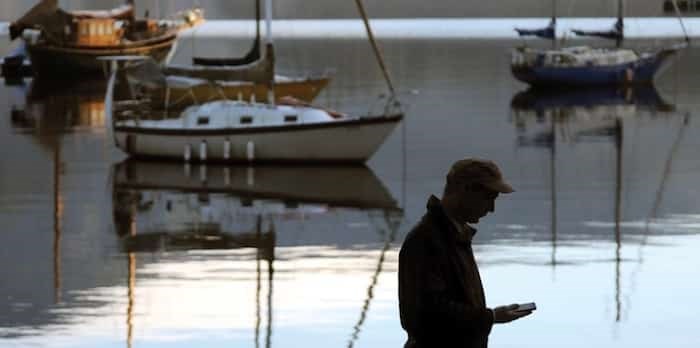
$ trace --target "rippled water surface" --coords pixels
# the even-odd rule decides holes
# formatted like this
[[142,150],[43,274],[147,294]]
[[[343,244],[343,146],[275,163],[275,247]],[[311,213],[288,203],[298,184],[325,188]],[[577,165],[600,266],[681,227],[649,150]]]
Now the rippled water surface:
[[[490,306],[535,300],[539,309],[527,319],[493,328],[491,347],[549,346],[554,347],[697,347],[700,343],[694,306],[699,291],[700,201],[697,182],[700,177],[700,105],[699,52],[693,47],[677,57],[652,89],[533,93],[510,76],[508,51],[517,41],[392,40],[382,42],[384,54],[407,111],[406,118],[365,166],[201,166],[127,160],[104,131],[104,82],[76,81],[58,84],[27,80],[20,86],[0,86],[0,246],[0,346],[17,347],[400,347],[406,337],[399,324],[397,296],[397,258],[401,240],[423,214],[428,195],[441,193],[446,168],[456,159],[473,155],[495,160],[517,192],[498,199],[495,212],[479,223],[475,249]],[[288,73],[334,71],[333,80],[315,102],[339,110],[358,113],[380,107],[386,88],[367,41],[341,40],[277,40],[278,71]],[[181,42],[175,60],[184,64],[193,53],[239,54],[249,43],[218,38]],[[635,42],[638,46],[660,44],[656,42]]]

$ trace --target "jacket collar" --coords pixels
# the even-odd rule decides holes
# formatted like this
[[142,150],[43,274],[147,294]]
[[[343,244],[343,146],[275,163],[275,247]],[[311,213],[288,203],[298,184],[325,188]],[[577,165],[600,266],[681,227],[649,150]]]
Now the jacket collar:
[[431,216],[435,218],[440,224],[443,231],[447,231],[449,237],[459,243],[471,244],[471,241],[477,230],[470,226],[465,224],[463,231],[458,230],[453,221],[446,213],[441,201],[435,195],[431,195],[427,204],[427,209]]

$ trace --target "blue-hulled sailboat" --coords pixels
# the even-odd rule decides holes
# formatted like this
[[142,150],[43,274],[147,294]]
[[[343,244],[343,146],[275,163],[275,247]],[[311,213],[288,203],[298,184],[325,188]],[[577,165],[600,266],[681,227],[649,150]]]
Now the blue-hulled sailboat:
[[[617,47],[603,48],[596,48],[588,46],[579,46],[558,48],[556,36],[556,7],[549,25],[541,29],[515,29],[520,36],[535,36],[552,40],[553,44],[552,49],[537,49],[524,46],[516,48],[512,54],[511,69],[515,78],[533,86],[544,87],[649,84],[652,83],[657,73],[665,61],[680,49],[687,46],[688,38],[686,34],[686,43],[673,45],[655,51],[639,52],[635,50],[620,47],[624,38],[623,1],[618,0],[618,18],[613,28],[606,31],[597,31],[571,30],[575,35],[598,37],[615,40]],[[556,5],[556,0],[552,1]]]

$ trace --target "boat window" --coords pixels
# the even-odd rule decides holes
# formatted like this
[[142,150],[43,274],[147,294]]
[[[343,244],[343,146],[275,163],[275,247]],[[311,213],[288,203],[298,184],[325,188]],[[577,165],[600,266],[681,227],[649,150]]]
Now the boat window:
[[240,121],[241,124],[251,124],[253,121],[253,117],[251,116],[241,116]]
[[207,116],[199,116],[197,119],[197,125],[208,125],[209,123],[209,117]]
[[297,115],[285,115],[284,118],[284,122],[297,122]]

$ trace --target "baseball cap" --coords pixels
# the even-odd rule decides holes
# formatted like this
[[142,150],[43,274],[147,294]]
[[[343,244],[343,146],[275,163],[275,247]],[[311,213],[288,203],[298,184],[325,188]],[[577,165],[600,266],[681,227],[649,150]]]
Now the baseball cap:
[[501,193],[511,193],[515,191],[503,178],[501,171],[495,163],[491,161],[477,158],[466,158],[455,162],[451,167],[447,175],[447,179],[448,183],[478,183],[494,191]]

